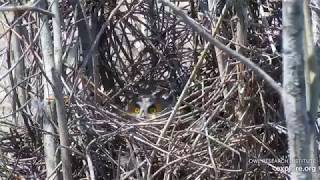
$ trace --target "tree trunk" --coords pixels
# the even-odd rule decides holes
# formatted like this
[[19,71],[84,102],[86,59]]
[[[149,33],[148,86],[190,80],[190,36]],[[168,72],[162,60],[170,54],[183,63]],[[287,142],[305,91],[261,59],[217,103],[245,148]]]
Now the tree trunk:
[[282,98],[283,98],[284,108],[288,132],[288,137],[290,161],[291,179],[312,179],[313,177],[311,168],[318,168],[316,167],[312,167],[312,161],[317,160],[313,156],[313,152],[315,143],[314,130],[314,124],[308,115],[306,106],[304,72],[304,54],[303,50],[304,34],[304,26],[303,1],[297,0],[285,0],[283,3],[283,82],[284,90]]
[[[60,145],[64,147],[69,147],[70,143],[68,138],[69,136],[68,129],[67,125],[66,112],[63,93],[63,87],[61,79],[62,59],[62,35],[61,30],[60,13],[58,1],[49,0],[49,3],[52,4],[52,13],[56,15],[52,20],[54,47],[53,45],[54,53],[54,66],[52,71],[47,73],[52,73],[51,77],[53,78],[52,80],[54,88],[55,88],[54,95],[56,103],[57,120],[58,124],[58,130],[60,141]],[[69,150],[65,148],[61,148],[61,157],[62,167],[63,179],[72,180],[72,173]]]

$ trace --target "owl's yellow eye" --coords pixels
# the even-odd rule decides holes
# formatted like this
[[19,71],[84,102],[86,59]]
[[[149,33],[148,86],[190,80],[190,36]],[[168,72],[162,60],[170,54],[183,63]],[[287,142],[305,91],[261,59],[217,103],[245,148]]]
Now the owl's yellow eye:
[[152,106],[148,108],[148,112],[149,114],[153,114],[157,112],[157,110],[155,106]]
[[141,113],[140,112],[140,108],[139,107],[135,107],[133,112],[137,114]]

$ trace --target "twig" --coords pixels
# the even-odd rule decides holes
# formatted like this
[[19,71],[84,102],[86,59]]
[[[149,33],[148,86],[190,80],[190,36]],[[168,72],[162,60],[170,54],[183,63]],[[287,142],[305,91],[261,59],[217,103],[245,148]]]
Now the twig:
[[21,12],[28,11],[32,11],[41,13],[47,15],[51,17],[54,17],[54,14],[49,11],[36,7],[32,6],[22,5],[20,6],[10,6],[0,7],[0,12],[11,11],[23,11]]

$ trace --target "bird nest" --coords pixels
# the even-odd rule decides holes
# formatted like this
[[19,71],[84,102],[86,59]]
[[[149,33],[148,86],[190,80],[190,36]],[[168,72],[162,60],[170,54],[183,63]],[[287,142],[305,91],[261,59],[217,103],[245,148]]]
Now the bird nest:
[[[286,132],[281,123],[281,118],[274,107],[280,103],[275,94],[271,95],[265,92],[266,87],[253,79],[247,79],[253,83],[250,89],[251,94],[244,98],[245,107],[239,107],[238,90],[238,84],[234,82],[227,94],[223,93],[227,85],[218,78],[203,79],[202,83],[194,83],[188,89],[188,94],[179,106],[172,106],[171,110],[152,119],[141,119],[133,117],[126,113],[121,106],[110,101],[101,106],[76,96],[69,101],[67,108],[68,123],[71,145],[69,149],[72,154],[72,167],[75,179],[79,179],[85,176],[90,168],[95,174],[97,179],[141,179],[150,176],[156,179],[161,179],[165,176],[175,179],[194,179],[235,178],[240,177],[257,178],[267,176],[277,178],[287,176],[286,172],[278,168],[277,164],[267,162],[263,160],[283,158],[286,154]],[[32,178],[32,173],[37,173],[41,177],[45,175],[42,153],[42,148],[33,149],[25,132],[12,131],[10,135],[1,140],[1,145],[3,153],[11,152],[12,157],[2,157],[6,160],[6,166],[17,174]],[[19,159],[18,163],[13,159]],[[278,167],[284,167],[284,163]],[[172,121],[168,124],[170,117]]]
[[[280,117],[277,116],[276,110],[271,107],[270,103],[279,103],[277,98],[265,100],[266,93],[256,80],[253,84],[257,87],[244,99],[246,106],[238,107],[237,90],[238,86],[236,82],[224,98],[223,91],[226,86],[217,77],[202,81],[206,83],[194,83],[189,89],[188,95],[180,106],[173,106],[174,110],[164,113],[153,119],[142,119],[131,117],[116,105],[96,106],[83,101],[74,106],[70,105],[70,109],[73,113],[73,124],[70,128],[73,139],[73,148],[78,152],[82,152],[82,157],[74,156],[80,163],[81,158],[90,158],[92,168],[102,172],[109,172],[103,175],[108,178],[115,177],[140,179],[149,175],[156,179],[162,179],[164,175],[178,179],[191,179],[202,178],[206,179],[221,178],[232,178],[245,176],[250,177],[262,177],[267,174],[273,178],[285,177],[286,173],[277,169],[277,165],[262,161],[266,159],[278,159],[286,155],[285,131],[281,130]],[[171,123],[167,123],[170,118]]]

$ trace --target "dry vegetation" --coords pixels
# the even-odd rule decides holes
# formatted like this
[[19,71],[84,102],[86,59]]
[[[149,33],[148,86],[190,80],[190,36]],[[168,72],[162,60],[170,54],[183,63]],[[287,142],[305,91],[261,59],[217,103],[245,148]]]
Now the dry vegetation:
[[[266,83],[248,68],[239,71],[239,62],[224,53],[226,73],[222,74],[218,70],[217,51],[211,46],[204,56],[204,61],[192,82],[187,89],[187,94],[177,111],[171,124],[163,131],[172,110],[152,120],[143,120],[131,117],[124,110],[129,99],[136,94],[149,93],[160,89],[161,93],[178,98],[203,50],[206,42],[175,15],[159,4],[151,11],[147,1],[122,1],[122,6],[118,10],[114,1],[87,1],[82,4],[82,11],[88,16],[100,15],[90,19],[96,27],[90,28],[93,32],[92,37],[85,35],[94,40],[99,31],[103,28],[97,47],[88,57],[95,57],[98,61],[97,67],[87,66],[83,60],[92,60],[83,56],[83,39],[79,40],[84,34],[78,30],[79,15],[70,1],[60,1],[63,23],[62,27],[64,51],[64,64],[63,68],[64,92],[67,97],[66,106],[71,145],[73,178],[78,179],[89,177],[92,169],[96,179],[143,179],[148,173],[156,179],[239,179],[286,178],[287,174],[276,168],[288,165],[259,161],[265,159],[276,159],[285,158],[287,154],[287,137],[279,95]],[[28,103],[22,110],[29,127],[10,125],[10,131],[0,133],[0,177],[7,179],[18,177],[45,179],[46,173],[43,154],[42,129],[41,118],[46,115],[43,111],[43,100],[40,65],[46,61],[41,58],[40,47],[37,41],[27,50],[39,30],[39,23],[35,12],[26,11],[21,14],[26,31],[20,36],[23,41],[22,50],[26,52],[25,59],[25,81],[22,85],[28,93]],[[249,1],[247,19],[247,42],[240,52],[263,69],[277,81],[281,83],[281,59],[279,55],[281,40],[281,1],[266,0],[259,4],[255,1]],[[223,18],[216,38],[232,49],[236,49],[237,18],[235,16],[235,7],[230,7]],[[218,19],[201,14],[197,4],[193,7],[186,3],[185,10],[205,28],[211,29],[211,23],[216,23]],[[82,72],[95,74],[97,81],[104,88],[96,96],[92,96],[93,79],[79,82]],[[2,19],[2,26],[13,24]],[[6,61],[0,64],[10,70]],[[10,38],[8,31],[4,37],[1,33],[2,38]],[[9,124],[1,121],[2,126]],[[222,7],[218,7],[216,11],[221,11]],[[1,119],[10,119],[3,115]],[[10,58],[10,54],[4,55]]]

